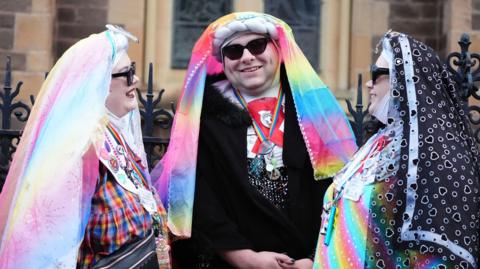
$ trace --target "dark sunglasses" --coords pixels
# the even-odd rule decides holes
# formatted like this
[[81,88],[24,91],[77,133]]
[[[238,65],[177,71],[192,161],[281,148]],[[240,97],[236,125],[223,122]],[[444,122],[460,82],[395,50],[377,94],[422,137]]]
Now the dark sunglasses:
[[389,68],[383,68],[379,67],[374,64],[372,64],[370,69],[371,75],[371,79],[373,84],[375,84],[375,81],[382,75],[389,75]]
[[258,55],[262,54],[265,50],[267,45],[270,40],[269,38],[260,38],[249,41],[245,46],[239,44],[235,44],[226,46],[222,49],[222,55],[227,57],[231,60],[237,60],[241,58],[243,54],[245,48],[253,55]]
[[130,86],[133,84],[135,72],[135,62],[131,62],[131,64],[128,70],[124,72],[115,73],[111,75],[112,78],[121,77],[126,77],[127,79],[127,85]]

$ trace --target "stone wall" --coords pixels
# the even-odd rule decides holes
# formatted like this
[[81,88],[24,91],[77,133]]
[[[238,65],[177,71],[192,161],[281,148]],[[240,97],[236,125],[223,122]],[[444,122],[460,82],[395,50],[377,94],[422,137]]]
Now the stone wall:
[[[19,81],[23,82],[19,98],[29,103],[29,94],[37,95],[47,73],[66,49],[79,40],[93,33],[97,33],[105,30],[105,23],[111,23],[121,25],[131,32],[144,42],[145,0],[138,0],[134,1],[128,0],[0,0],[0,85],[3,85],[5,72],[6,56],[9,55],[12,59],[12,81],[14,88]],[[143,44],[132,44],[129,53],[132,59],[138,63],[137,68],[138,73],[143,77]]]
[[6,57],[9,54],[12,58],[13,82],[24,81],[20,98],[25,99],[30,94],[35,94],[43,80],[45,72],[49,70],[52,61],[51,57],[53,14],[52,7],[55,0],[2,0],[0,3],[0,81],[3,85]]
[[[400,1],[396,0],[375,0],[375,5],[380,5],[380,2],[388,3],[389,7],[388,14],[388,22],[386,27],[395,31],[406,33],[427,44],[439,53],[440,57],[444,57],[446,54],[446,35],[443,22],[444,18],[444,10],[445,0],[404,0]],[[381,35],[374,35],[372,38],[372,47],[377,45]],[[372,62],[376,56],[372,54]]]
[[0,72],[0,81],[3,82],[4,80],[4,73],[5,61],[7,54],[12,58],[13,70],[25,70],[26,62],[26,52],[14,52],[15,26],[16,14],[21,12],[23,13],[30,12],[32,5],[31,0],[24,0],[20,1],[12,0],[0,1]]
[[[25,70],[26,58],[25,53],[9,53],[13,50],[13,46],[15,37],[15,16],[17,12],[28,12],[31,10],[32,6],[31,0],[17,1],[10,0],[12,1],[4,1],[0,2],[0,62],[2,67],[4,66],[3,63],[7,55],[12,56],[13,70]],[[3,70],[0,72],[1,76],[0,80],[3,81],[4,74]]]
[[480,31],[480,0],[472,0],[472,30]]
[[108,6],[108,0],[85,0],[81,1],[75,0],[57,0],[56,3],[55,39],[54,46],[54,50],[55,60],[59,58],[63,53],[67,49],[76,42],[81,39],[90,35],[104,30],[107,22]]
[[404,0],[402,1],[390,0],[390,10],[389,27],[397,31],[406,33],[425,43],[438,52],[441,57],[445,56],[445,50],[446,36],[443,27],[443,12],[444,0]]
[[[387,30],[390,29],[408,34],[426,43],[439,53],[440,57],[445,57],[447,49],[447,32],[449,27],[445,20],[446,0],[354,0],[352,5],[352,15],[351,20],[352,24],[350,54],[349,89],[355,89],[357,86],[357,78],[358,74],[362,74],[363,78],[363,84],[370,79],[369,69],[369,65],[373,63],[379,55],[374,54],[374,49],[378,44],[380,39]],[[355,101],[356,91],[350,91],[350,97]],[[368,92],[363,90],[363,100],[368,100]],[[457,21],[458,17],[453,17],[448,13],[450,19]],[[463,2],[460,6],[466,6]]]

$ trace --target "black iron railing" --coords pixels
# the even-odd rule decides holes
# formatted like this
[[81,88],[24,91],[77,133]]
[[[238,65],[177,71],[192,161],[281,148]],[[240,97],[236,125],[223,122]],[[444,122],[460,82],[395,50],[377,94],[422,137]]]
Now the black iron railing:
[[460,95],[463,102],[464,110],[467,114],[472,126],[477,143],[480,143],[480,107],[474,103],[480,103],[480,92],[476,84],[480,81],[480,55],[477,53],[472,53],[468,51],[470,44],[471,44],[469,35],[464,33],[458,42],[461,49],[461,52],[453,52],[448,55],[447,60],[447,65],[450,72],[454,75],[454,79],[459,86],[460,84]]
[[[7,55],[6,64],[6,69],[4,81],[3,91],[0,91],[0,100],[1,98],[0,110],[2,114],[2,120],[0,132],[0,189],[1,191],[7,173],[12,156],[15,151],[22,133],[22,129],[12,129],[12,114],[20,122],[26,122],[30,114],[31,109],[28,105],[20,101],[14,101],[20,91],[23,82],[19,81],[16,85],[15,89],[12,93],[11,58]],[[33,106],[34,102],[34,96],[30,95],[31,106]]]
[[371,118],[368,114],[368,108],[364,112],[364,107],[362,97],[362,75],[360,74],[358,75],[357,94],[357,102],[354,110],[351,103],[349,100],[346,100],[348,111],[353,119],[350,121],[356,140],[357,147],[364,144],[369,136],[373,134],[378,128],[380,124],[375,118]]
[[150,169],[152,169],[154,165],[161,157],[166,150],[169,142],[169,138],[162,138],[154,134],[155,127],[166,130],[169,130],[173,122],[173,113],[176,111],[172,102],[171,107],[172,113],[162,108],[157,108],[165,91],[164,89],[160,90],[158,95],[154,100],[153,87],[153,70],[152,63],[149,63],[146,99],[143,98],[140,91],[138,89],[137,92],[139,97],[139,101],[143,107],[140,111],[143,125],[142,131],[144,144]]
[[[20,101],[14,101],[21,89],[22,81],[18,82],[12,93],[11,59],[7,56],[5,78],[3,89],[0,93],[0,110],[2,114],[2,120],[0,132],[0,192],[3,185],[13,155],[22,133],[22,129],[12,129],[11,121],[14,117],[21,123],[26,121],[30,114],[30,106]],[[465,33],[459,40],[460,52],[453,52],[448,55],[446,63],[456,82],[460,87],[460,93],[465,111],[469,116],[477,142],[480,143],[480,106],[473,104],[469,105],[469,100],[480,100],[480,93],[476,83],[480,81],[480,55],[476,53],[469,53],[470,37]],[[153,91],[153,69],[150,63],[148,73],[148,80],[145,99],[141,94],[142,91],[138,91],[139,101],[142,105],[141,114],[143,130],[143,139],[150,169],[161,157],[169,144],[169,139],[160,137],[158,132],[168,132],[173,122],[174,107],[171,103],[171,112],[159,106],[165,89],[160,90],[155,98]],[[354,109],[351,103],[347,100],[348,111],[352,117],[351,123],[356,137],[357,144],[362,145],[365,141],[377,128],[378,122],[368,116],[362,98],[362,76],[358,76],[357,101]],[[35,102],[32,94],[30,98],[31,106]]]

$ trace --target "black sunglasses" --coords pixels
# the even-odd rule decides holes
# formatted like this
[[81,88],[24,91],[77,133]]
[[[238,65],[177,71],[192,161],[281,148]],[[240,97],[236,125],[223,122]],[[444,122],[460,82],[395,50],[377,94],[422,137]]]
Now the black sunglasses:
[[131,62],[131,64],[128,70],[124,72],[115,73],[111,75],[112,78],[121,77],[126,77],[127,79],[127,85],[130,86],[133,84],[135,72],[135,62]]
[[243,54],[244,49],[246,48],[253,55],[257,55],[262,54],[265,50],[268,43],[270,39],[268,38],[259,38],[250,41],[244,46],[239,44],[235,44],[226,46],[222,49],[222,55],[227,57],[231,60],[237,60],[241,58]]
[[382,75],[389,75],[389,68],[383,68],[379,67],[374,64],[372,64],[370,69],[371,75],[371,79],[373,84],[375,84],[375,81]]

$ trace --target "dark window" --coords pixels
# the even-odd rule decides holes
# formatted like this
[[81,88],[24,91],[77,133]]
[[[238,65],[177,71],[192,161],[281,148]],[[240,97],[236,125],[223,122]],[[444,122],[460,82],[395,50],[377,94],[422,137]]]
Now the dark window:
[[207,26],[216,19],[232,12],[232,0],[176,0],[174,3],[174,25],[172,50],[171,67],[181,69],[186,68],[190,59],[192,49],[195,43]]
[[317,71],[319,68],[319,59],[320,43],[319,39],[320,33],[320,0],[264,0],[265,6],[265,12],[283,20],[291,27],[296,41],[311,64]]

